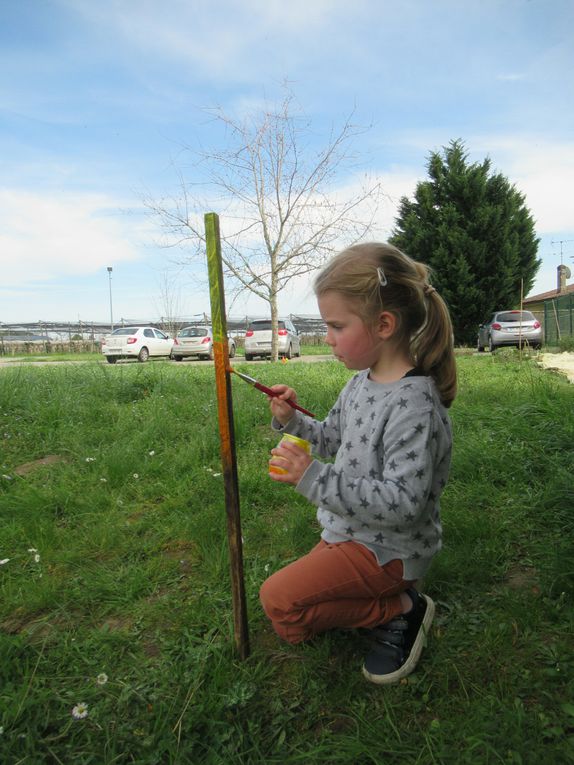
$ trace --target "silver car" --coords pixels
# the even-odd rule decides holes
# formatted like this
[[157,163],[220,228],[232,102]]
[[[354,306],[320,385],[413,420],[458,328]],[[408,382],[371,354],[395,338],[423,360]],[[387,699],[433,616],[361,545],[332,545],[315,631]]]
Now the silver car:
[[[200,358],[213,359],[213,333],[211,327],[205,327],[190,326],[182,329],[177,333],[171,353],[171,358],[177,361],[181,361],[185,357],[195,356]],[[231,359],[235,356],[236,348],[234,340],[231,338],[228,339],[228,352]]]
[[543,338],[541,324],[530,311],[507,310],[494,313],[489,321],[479,326],[477,345],[478,352],[483,352],[487,346],[492,353],[497,348],[503,346],[513,346],[517,347],[528,346],[537,349],[541,347]]
[[[245,335],[245,360],[249,361],[256,356],[271,356],[271,343],[272,339],[271,320],[251,320]],[[297,330],[289,319],[278,319],[278,352],[280,356],[290,358],[301,355],[300,346],[300,339]]]

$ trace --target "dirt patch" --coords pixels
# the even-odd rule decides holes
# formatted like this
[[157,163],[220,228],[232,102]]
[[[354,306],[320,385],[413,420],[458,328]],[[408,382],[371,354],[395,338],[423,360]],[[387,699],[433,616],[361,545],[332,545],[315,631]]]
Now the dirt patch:
[[161,649],[158,643],[151,640],[146,640],[143,644],[143,651],[144,655],[148,658],[158,658],[161,654]]
[[568,352],[554,354],[546,353],[541,354],[537,361],[543,368],[558,372],[564,374],[570,382],[574,383],[574,353]]
[[11,635],[41,630],[44,634],[48,630],[54,627],[47,620],[47,613],[41,612],[31,613],[27,612],[22,608],[17,608],[11,615],[0,623],[0,632]]
[[505,583],[510,589],[517,590],[522,590],[527,589],[537,596],[540,592],[536,568],[529,566],[522,566],[517,564],[510,568],[505,577]]
[[60,455],[48,455],[48,456],[23,464],[15,468],[13,472],[19,476],[23,476],[41,467],[48,465],[52,465],[61,462],[66,461],[66,458]]
[[100,630],[108,632],[122,632],[129,631],[133,625],[133,618],[128,616],[118,616],[116,617],[110,617],[103,622],[99,627]]

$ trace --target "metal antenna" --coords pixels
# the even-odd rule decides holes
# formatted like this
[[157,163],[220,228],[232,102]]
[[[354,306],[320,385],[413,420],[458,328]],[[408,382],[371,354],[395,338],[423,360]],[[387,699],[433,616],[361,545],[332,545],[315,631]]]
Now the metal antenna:
[[556,244],[560,244],[560,248],[561,266],[563,263],[563,244],[565,243],[569,243],[574,242],[574,240],[555,240],[557,241],[552,240],[551,243],[552,245]]

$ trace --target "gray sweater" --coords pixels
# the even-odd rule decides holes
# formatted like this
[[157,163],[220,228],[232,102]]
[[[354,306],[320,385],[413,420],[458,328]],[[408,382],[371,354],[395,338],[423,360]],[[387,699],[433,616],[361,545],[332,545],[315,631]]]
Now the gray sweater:
[[330,543],[354,540],[373,551],[381,565],[393,559],[402,559],[405,579],[417,579],[425,574],[433,557],[441,548],[442,531],[439,509],[439,497],[446,483],[449,471],[452,441],[450,422],[432,378],[424,376],[407,376],[396,382],[385,384],[369,380],[369,369],[355,375],[346,385],[326,419],[320,423],[296,411],[285,427],[273,419],[273,428],[299,436],[312,442],[313,454],[325,458],[334,458],[334,463],[312,462],[295,489],[318,507],[317,518],[322,528],[322,538]]

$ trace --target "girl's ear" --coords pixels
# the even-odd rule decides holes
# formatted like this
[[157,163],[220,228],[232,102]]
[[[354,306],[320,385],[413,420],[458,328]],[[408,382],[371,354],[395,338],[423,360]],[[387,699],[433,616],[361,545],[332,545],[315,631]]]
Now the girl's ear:
[[389,311],[385,311],[380,314],[377,327],[377,334],[381,339],[388,340],[393,336],[397,327],[397,320],[395,315]]

